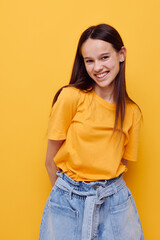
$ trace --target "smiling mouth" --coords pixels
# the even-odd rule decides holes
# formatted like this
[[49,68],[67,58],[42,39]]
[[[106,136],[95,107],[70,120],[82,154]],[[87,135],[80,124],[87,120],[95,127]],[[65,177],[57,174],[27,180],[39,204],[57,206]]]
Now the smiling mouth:
[[100,79],[106,77],[104,76],[108,76],[106,75],[110,72],[109,71],[99,74],[95,74],[96,77]]

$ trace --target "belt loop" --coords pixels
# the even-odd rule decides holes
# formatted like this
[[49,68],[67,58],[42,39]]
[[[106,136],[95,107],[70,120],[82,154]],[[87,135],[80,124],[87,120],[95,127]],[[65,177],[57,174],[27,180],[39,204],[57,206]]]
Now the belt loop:
[[113,187],[115,194],[118,192],[117,188],[114,182]]
[[72,197],[73,189],[72,187],[69,191],[69,198],[71,201]]

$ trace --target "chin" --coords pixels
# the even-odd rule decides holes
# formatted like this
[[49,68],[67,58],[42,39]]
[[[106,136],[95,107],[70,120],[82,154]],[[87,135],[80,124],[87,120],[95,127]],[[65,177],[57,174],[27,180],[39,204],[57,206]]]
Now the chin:
[[109,86],[112,85],[112,82],[102,83],[104,82],[100,83],[96,82],[97,85],[101,87],[105,87],[104,88]]

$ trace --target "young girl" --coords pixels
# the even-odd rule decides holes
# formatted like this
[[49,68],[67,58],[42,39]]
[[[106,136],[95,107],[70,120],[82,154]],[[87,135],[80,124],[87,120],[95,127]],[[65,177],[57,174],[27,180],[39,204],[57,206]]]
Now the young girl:
[[140,126],[142,115],[140,109],[129,97],[126,90],[125,77],[125,65],[126,49],[118,32],[111,26],[104,24],[90,27],[84,31],[80,38],[77,50],[72,73],[70,83],[59,90],[55,96],[49,120],[48,135],[48,146],[46,160],[46,166],[51,183],[53,188],[46,203],[42,218],[39,239],[44,240],[144,240],[144,238],[140,221],[134,200],[130,191],[123,180],[123,175],[127,170],[127,161],[136,161]]

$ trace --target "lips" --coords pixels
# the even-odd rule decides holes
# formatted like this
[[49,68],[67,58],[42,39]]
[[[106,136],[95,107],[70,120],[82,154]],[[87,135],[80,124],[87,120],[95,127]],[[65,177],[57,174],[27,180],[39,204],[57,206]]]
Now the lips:
[[98,79],[102,79],[106,77],[109,72],[110,71],[105,71],[107,72],[104,72],[100,74],[95,74],[95,75]]

